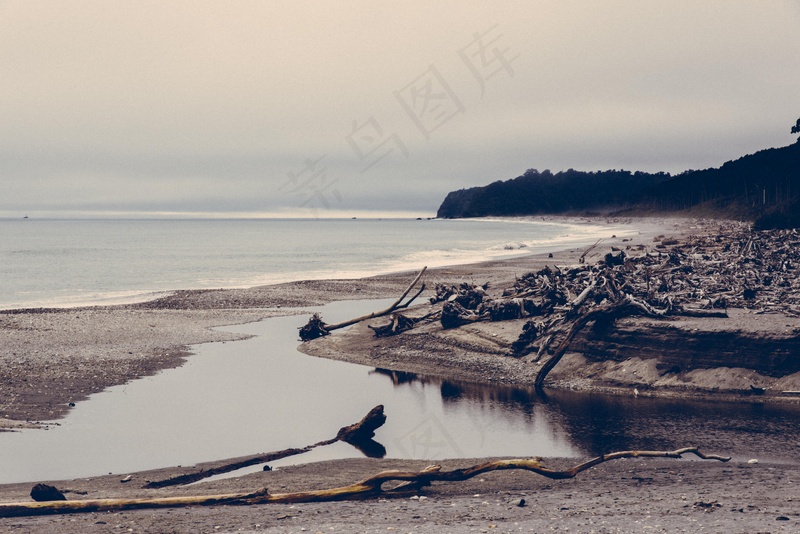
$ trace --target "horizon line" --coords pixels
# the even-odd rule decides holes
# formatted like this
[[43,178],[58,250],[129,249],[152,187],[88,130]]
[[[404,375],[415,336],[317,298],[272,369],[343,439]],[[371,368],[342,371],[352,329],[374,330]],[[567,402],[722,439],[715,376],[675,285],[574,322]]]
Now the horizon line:
[[203,211],[135,211],[73,210],[40,210],[24,212],[22,211],[0,210],[0,219],[7,220],[42,219],[136,219],[144,220],[149,219],[172,219],[176,220],[185,219],[336,219],[344,219],[363,218],[368,219],[391,218],[435,218],[437,214],[426,211],[382,210],[316,210],[281,212],[225,212]]

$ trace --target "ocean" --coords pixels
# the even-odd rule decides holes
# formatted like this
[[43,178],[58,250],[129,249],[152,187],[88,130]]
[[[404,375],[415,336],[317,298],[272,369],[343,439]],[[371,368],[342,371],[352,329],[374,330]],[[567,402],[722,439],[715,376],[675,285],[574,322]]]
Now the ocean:
[[0,219],[0,309],[117,304],[153,299],[171,290],[246,287],[306,279],[353,278],[398,271],[476,262],[550,251],[592,242],[616,232],[619,236],[629,229],[589,224],[573,224],[525,220],[357,219],[137,219],[102,220]]

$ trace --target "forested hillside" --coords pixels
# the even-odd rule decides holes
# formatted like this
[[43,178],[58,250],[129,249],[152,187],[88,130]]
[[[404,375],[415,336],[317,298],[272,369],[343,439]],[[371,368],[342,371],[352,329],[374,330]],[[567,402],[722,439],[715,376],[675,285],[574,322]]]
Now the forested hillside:
[[757,227],[800,227],[800,142],[785,147],[763,150],[726,163],[718,168],[687,171],[675,176],[664,173],[650,173],[616,170],[596,172],[569,171],[557,172],[529,170],[519,177],[449,193],[439,208],[437,216],[445,218],[575,213],[619,213],[642,214],[658,212],[691,213],[755,221]]
[[449,193],[437,212],[437,216],[445,218],[476,217],[494,215],[524,215],[561,213],[575,211],[593,211],[607,209],[618,209],[638,201],[646,190],[671,178],[667,173],[654,174],[616,170],[597,172],[586,172],[570,170],[554,174],[547,170],[540,172],[535,169],[530,169],[521,176],[505,181],[498,181],[483,187],[475,187]]
[[683,211],[702,206],[708,213],[755,221],[758,227],[800,227],[800,142],[786,147],[763,150],[724,164],[719,168],[685,172],[647,191],[639,205],[665,211]]

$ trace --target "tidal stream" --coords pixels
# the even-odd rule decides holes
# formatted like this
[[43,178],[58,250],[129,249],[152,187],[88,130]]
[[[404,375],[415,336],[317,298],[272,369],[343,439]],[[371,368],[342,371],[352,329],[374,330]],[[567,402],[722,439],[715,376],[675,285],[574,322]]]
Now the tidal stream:
[[[77,405],[66,418],[46,430],[0,433],[0,483],[67,479],[198,463],[303,446],[334,437],[339,428],[357,421],[376,405],[383,403],[388,420],[375,434],[388,457],[430,459],[496,456],[575,457],[629,449],[669,449],[696,444],[709,452],[788,462],[800,452],[800,409],[795,406],[673,401],[554,392],[539,397],[532,388],[480,385],[383,370],[307,356],[297,351],[297,330],[309,316],[287,316],[224,329],[255,336],[243,341],[197,345],[185,365],[106,390]],[[353,301],[328,304],[321,311],[326,321],[335,322],[385,307],[389,301]],[[355,447],[340,443],[282,461],[291,463],[363,456]]]

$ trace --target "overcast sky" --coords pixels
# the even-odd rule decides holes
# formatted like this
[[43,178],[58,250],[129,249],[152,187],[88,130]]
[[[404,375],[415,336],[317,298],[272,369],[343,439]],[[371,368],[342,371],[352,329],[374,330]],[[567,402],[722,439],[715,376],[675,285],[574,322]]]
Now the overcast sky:
[[793,143],[789,130],[800,115],[800,0],[735,1],[456,1],[216,2],[194,1],[0,1],[0,216],[167,215],[365,215],[371,212],[405,212],[432,216],[448,191],[516,177],[529,168],[546,169],[679,171],[715,166],[755,150]]

